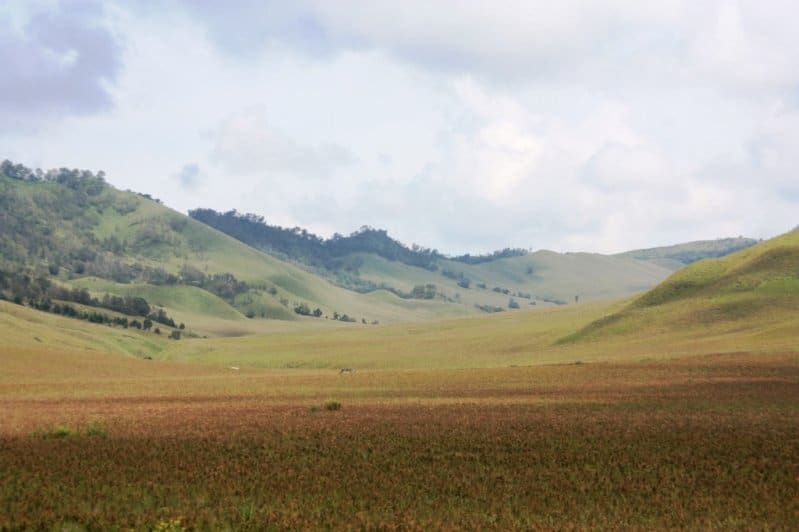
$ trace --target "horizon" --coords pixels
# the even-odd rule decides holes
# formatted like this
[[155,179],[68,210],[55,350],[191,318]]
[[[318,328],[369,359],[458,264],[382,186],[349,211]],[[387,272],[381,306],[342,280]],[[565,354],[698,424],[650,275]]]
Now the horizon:
[[700,6],[678,1],[651,6],[616,1],[526,5],[465,3],[453,10],[448,3],[393,5],[304,1],[287,4],[238,1],[223,8],[212,2],[47,1],[11,1],[0,6],[0,55],[6,67],[0,74],[0,117],[7,126],[0,133],[1,156],[31,167],[102,168],[113,186],[150,194],[181,213],[198,207],[253,213],[280,227],[303,227],[318,235],[348,234],[365,225],[383,229],[403,244],[417,243],[448,255],[491,253],[503,247],[605,254],[741,235],[760,240],[794,229],[799,196],[795,176],[799,139],[799,37],[792,30],[789,2],[713,1]]

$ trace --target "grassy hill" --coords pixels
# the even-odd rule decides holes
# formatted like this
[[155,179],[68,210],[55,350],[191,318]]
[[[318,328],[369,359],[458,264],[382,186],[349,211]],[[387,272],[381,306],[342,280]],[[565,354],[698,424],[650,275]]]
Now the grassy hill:
[[789,327],[795,322],[799,307],[799,231],[796,230],[722,258],[699,261],[677,272],[658,286],[639,297],[622,310],[596,321],[568,339],[572,341],[601,338],[614,335],[629,335],[646,331],[653,333],[717,327],[739,330],[766,331],[763,327],[784,323]]
[[[799,351],[799,232],[795,231],[724,258],[702,260],[676,273],[656,288],[636,298],[612,302],[602,301],[575,305],[530,307],[525,311],[372,327],[341,327],[329,320],[285,322],[283,327],[268,330],[247,327],[255,321],[238,316],[240,330],[229,331],[228,338],[189,338],[176,342],[134,331],[127,331],[60,318],[6,303],[0,305],[0,332],[16,353],[45,353],[52,358],[54,349],[69,354],[88,351],[152,357],[163,360],[225,366],[320,370],[352,366],[360,370],[476,368],[652,360],[720,353],[774,353]],[[361,296],[375,299],[376,306],[402,302],[396,314],[430,312],[429,304],[447,303],[399,299],[384,290]],[[172,287],[187,294],[174,297],[190,310],[209,303],[192,287]],[[82,279],[93,291],[113,289],[104,280]],[[229,306],[210,306],[208,313],[237,312]],[[131,284],[118,288],[157,297]],[[527,268],[516,264],[507,275]]]
[[[339,240],[335,247],[341,270],[359,280],[349,289],[340,279],[249,246],[202,223],[174,211],[149,196],[116,189],[106,183],[102,174],[61,168],[44,174],[29,171],[0,177],[0,271],[22,271],[68,288],[85,288],[98,300],[106,294],[144,298],[153,307],[157,306],[197,335],[243,335],[275,330],[274,321],[302,321],[326,328],[324,320],[345,315],[359,325],[445,318],[481,313],[478,307],[492,311],[574,301],[575,295],[586,300],[626,295],[650,287],[670,273],[668,269],[633,259],[583,254],[565,255],[543,252],[534,254],[498,253],[483,261],[472,256],[468,262],[443,258],[432,251],[419,248],[408,249],[376,230],[362,231],[352,238]],[[304,304],[309,311],[319,308],[320,318],[297,315],[294,309]],[[353,248],[373,246],[380,244],[381,253],[348,253]],[[435,264],[413,262],[435,256]]]
[[661,247],[635,250],[618,254],[617,256],[626,257],[655,262],[666,265],[677,264],[676,270],[683,265],[689,264],[705,258],[715,258],[724,256],[734,252],[757,244],[758,240],[738,236],[734,238],[722,238],[714,240],[697,241]]
[[[250,247],[220,232],[166,207],[148,196],[116,190],[92,173],[62,170],[69,179],[17,179],[0,174],[0,270],[23,270],[69,287],[83,287],[99,298],[105,293],[143,297],[202,334],[252,333],[271,329],[273,320],[318,322],[329,316],[345,314],[361,323],[410,320],[462,315],[476,310],[451,302],[444,293],[431,300],[407,300],[390,293],[363,294],[337,286],[305,269]],[[297,315],[293,308],[304,303],[311,309],[319,307],[323,317],[319,319]]]
[[[527,252],[507,249],[486,256],[446,258],[434,250],[413,246],[409,248],[391,238],[383,231],[365,227],[349,236],[324,240],[303,231],[269,227],[260,218],[210,212],[220,227],[259,247],[258,249],[167,207],[147,195],[118,190],[106,183],[102,173],[64,169],[36,173],[17,165],[10,174],[0,174],[0,285],[3,272],[18,272],[10,286],[0,286],[0,295],[38,306],[50,297],[46,288],[37,292],[18,283],[28,275],[36,283],[85,289],[98,301],[107,295],[142,298],[153,308],[186,325],[189,336],[239,336],[293,328],[284,322],[298,322],[298,328],[365,325],[446,318],[629,296],[658,284],[680,265],[673,250],[650,250],[633,255],[608,256],[584,253]],[[690,245],[692,253],[719,253],[740,241],[721,247]],[[277,237],[279,250],[272,246]]]
[[740,238],[693,242],[674,246],[634,251],[613,256],[583,253],[562,254],[546,251],[531,253],[521,249],[505,249],[487,255],[447,257],[434,250],[416,245],[408,247],[390,237],[385,230],[364,227],[348,236],[339,235],[326,239],[297,228],[291,229],[270,225],[260,216],[232,211],[220,213],[207,208],[190,211],[190,217],[209,225],[257,249],[294,263],[341,286],[362,292],[384,289],[404,297],[418,289],[435,284],[436,297],[458,304],[493,311],[545,303],[558,304],[623,296],[646,290],[686,264],[701,258],[721,256],[756,243],[751,239]]

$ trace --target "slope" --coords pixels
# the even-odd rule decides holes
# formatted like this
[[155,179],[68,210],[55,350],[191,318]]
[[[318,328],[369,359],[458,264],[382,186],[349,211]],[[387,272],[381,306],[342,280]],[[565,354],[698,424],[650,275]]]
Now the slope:
[[434,250],[416,245],[408,247],[390,237],[386,231],[365,226],[347,236],[337,235],[326,239],[299,228],[291,229],[270,225],[260,216],[232,211],[222,213],[207,209],[190,210],[191,217],[226,233],[255,248],[289,261],[340,286],[362,292],[383,289],[404,297],[427,294],[454,303],[491,312],[543,303],[565,303],[623,296],[646,290],[689,262],[703,257],[720,256],[753,244],[754,240],[741,238],[694,242],[673,246],[635,251],[611,256],[583,253],[528,252],[522,249],[504,249],[487,255],[447,257]]
[[766,325],[799,323],[796,317],[799,313],[799,231],[795,230],[722,258],[699,261],[677,272],[655,288],[642,295],[626,307],[593,323],[565,340],[576,341],[601,338],[614,335],[627,335],[644,331],[654,334],[675,331],[708,328],[723,328],[727,330],[762,330]]
[[88,287],[94,294],[138,295],[160,304],[179,321],[184,321],[201,334],[245,334],[271,328],[271,320],[322,321],[296,314],[294,309],[304,303],[310,310],[318,306],[323,316],[344,315],[359,322],[398,321],[460,315],[471,310],[447,302],[443,297],[430,301],[408,301],[389,293],[362,294],[341,288],[299,267],[249,247],[230,237],[168,208],[148,196],[114,189],[98,174],[83,171],[60,169],[47,178],[30,177],[22,180],[0,174],[0,270],[14,271],[25,270],[63,285]]
[[757,244],[757,240],[740,236],[735,238],[723,238],[712,240],[696,241],[668,246],[635,250],[618,254],[615,256],[627,257],[666,264],[671,263],[676,263],[681,266],[689,264],[705,258],[717,258]]

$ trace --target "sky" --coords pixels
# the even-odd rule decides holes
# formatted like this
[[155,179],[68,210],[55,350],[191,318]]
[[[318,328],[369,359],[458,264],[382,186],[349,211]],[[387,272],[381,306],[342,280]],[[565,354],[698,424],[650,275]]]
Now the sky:
[[364,225],[387,229],[395,238],[453,254],[486,252],[505,247],[606,253],[725,236],[773,237],[799,225],[799,8],[794,1],[706,0],[482,1],[216,0],[2,0],[0,10],[0,156],[33,167],[103,170],[113,186],[151,194],[181,212],[200,207],[260,214],[271,224],[303,227],[324,236],[351,232]]

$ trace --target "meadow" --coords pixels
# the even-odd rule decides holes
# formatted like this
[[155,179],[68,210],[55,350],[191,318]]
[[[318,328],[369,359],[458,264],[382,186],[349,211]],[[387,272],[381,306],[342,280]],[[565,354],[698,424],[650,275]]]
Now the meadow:
[[[75,530],[463,529],[797,529],[799,523],[799,362],[796,329],[790,314],[770,314],[771,329],[733,322],[633,337],[557,343],[558,337],[631,304],[625,301],[430,323],[275,333],[268,336],[171,341],[140,333],[69,320],[2,303],[3,367],[0,377],[0,529]],[[341,375],[344,362],[356,371]]]
[[[796,529],[799,524],[799,360],[794,354],[752,355],[739,354],[631,364],[594,364],[465,370],[360,372],[345,376],[332,371],[227,371],[158,362],[127,368],[127,376],[111,377],[99,394],[93,381],[71,380],[77,392],[60,397],[56,382],[18,395],[12,386],[3,386],[0,452],[0,528],[90,530],[129,529],[306,529],[331,528],[447,529],[460,528],[527,529],[622,528]],[[341,405],[337,411],[324,408],[333,400]]]

